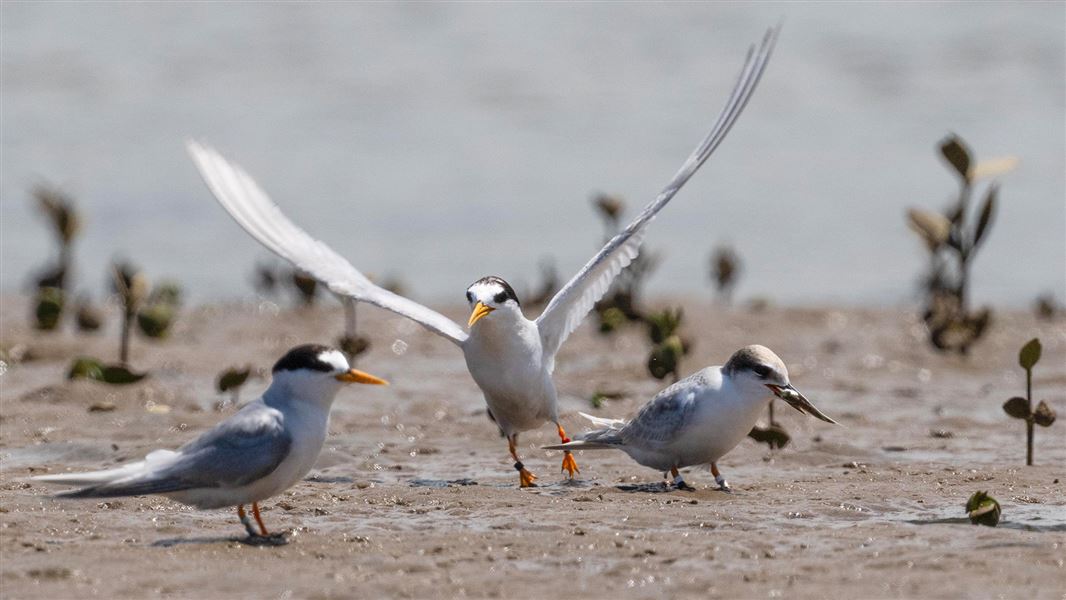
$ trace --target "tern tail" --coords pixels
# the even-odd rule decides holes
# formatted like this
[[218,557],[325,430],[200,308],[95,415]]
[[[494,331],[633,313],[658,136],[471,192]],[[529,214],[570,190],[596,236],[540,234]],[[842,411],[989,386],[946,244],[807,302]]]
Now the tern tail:
[[597,441],[575,440],[567,443],[545,446],[541,449],[554,450],[585,450],[608,449],[616,449],[620,446],[616,443],[610,443]]

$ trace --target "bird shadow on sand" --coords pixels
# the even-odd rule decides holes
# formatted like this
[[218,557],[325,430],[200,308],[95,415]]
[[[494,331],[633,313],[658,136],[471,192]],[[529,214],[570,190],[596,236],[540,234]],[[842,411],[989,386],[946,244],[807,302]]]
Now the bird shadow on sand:
[[[999,528],[1037,532],[1066,532],[1066,524],[1059,523],[1055,524],[1037,524],[1007,521],[1002,521],[995,527]],[[906,523],[918,525],[953,524],[957,524],[972,525],[968,517],[951,517],[949,518],[919,519],[905,520]]]
[[680,492],[688,494],[704,493],[709,492],[716,492],[725,497],[732,494],[713,487],[701,488],[695,487],[679,488],[671,484],[664,482],[644,482],[646,483],[626,484],[620,484],[613,487],[619,491],[631,493],[649,493],[656,494]]
[[172,538],[158,540],[150,545],[154,547],[168,548],[181,545],[203,545],[225,543],[225,544],[236,543],[252,546],[274,547],[287,545],[289,541],[285,533],[277,533],[267,536],[229,536],[207,537]]

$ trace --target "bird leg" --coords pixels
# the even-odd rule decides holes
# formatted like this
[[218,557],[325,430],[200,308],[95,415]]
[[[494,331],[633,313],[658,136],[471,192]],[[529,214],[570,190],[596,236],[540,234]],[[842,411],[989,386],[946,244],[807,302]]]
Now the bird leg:
[[261,535],[265,537],[269,535],[261,517],[259,509],[257,502],[252,502],[252,512],[255,519],[260,529]]
[[[571,451],[565,449],[562,465],[562,470],[568,472],[568,477],[572,480],[575,474],[580,472]],[[563,444],[569,443],[572,440],[567,436],[565,431],[561,425],[557,424],[557,432]]]
[[237,511],[240,521],[247,531],[249,538],[255,538],[260,536],[255,530],[250,519],[244,509],[244,505],[238,505]]
[[514,467],[519,472],[520,478],[520,487],[524,488],[529,487],[536,487],[535,481],[537,477],[525,468],[518,456],[516,447],[517,441],[517,434],[508,437],[509,449],[511,455],[515,462]]
[[729,485],[725,478],[721,475],[715,462],[711,462],[711,471],[720,490],[727,493],[732,493],[732,489]]
[[243,505],[238,505],[237,510],[239,518],[246,530],[248,537],[242,540],[237,540],[243,543],[255,546],[278,546],[288,544],[284,533],[269,534],[264,526],[257,503],[253,501],[252,506],[252,515],[259,527],[259,531],[257,532],[251,518],[246,512]]
[[683,479],[677,467],[671,467],[671,473],[674,478],[674,483],[675,487],[679,490],[688,491],[697,491],[694,487],[688,485]]

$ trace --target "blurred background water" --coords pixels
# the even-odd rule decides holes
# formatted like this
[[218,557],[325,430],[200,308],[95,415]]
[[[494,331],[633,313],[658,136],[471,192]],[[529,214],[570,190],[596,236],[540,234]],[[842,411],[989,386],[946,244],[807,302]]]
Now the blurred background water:
[[588,201],[594,191],[617,193],[628,201],[628,217],[653,197],[707,130],[726,98],[749,44],[783,19],[783,33],[763,84],[723,146],[654,224],[645,245],[665,257],[650,285],[652,293],[708,293],[708,252],[719,242],[733,243],[745,264],[738,294],[792,303],[899,304],[913,297],[926,252],[903,220],[906,206],[943,207],[953,198],[957,184],[934,150],[940,137],[956,131],[981,158],[1017,155],[1020,167],[1004,177],[999,213],[974,271],[974,302],[1022,307],[1043,291],[1066,297],[1066,5],[981,3],[673,4],[449,4],[3,3],[2,8],[1,291],[18,292],[53,254],[51,235],[28,192],[35,183],[55,182],[76,198],[88,221],[76,248],[75,288],[101,293],[112,257],[130,257],[152,277],[176,277],[198,301],[247,296],[252,265],[266,255],[213,201],[184,151],[185,138],[202,138],[245,166],[293,219],[371,274],[399,276],[418,299],[461,303],[465,286],[483,274],[500,274],[521,289],[534,285],[542,256],[553,256],[563,277],[569,277],[598,249],[603,230]]

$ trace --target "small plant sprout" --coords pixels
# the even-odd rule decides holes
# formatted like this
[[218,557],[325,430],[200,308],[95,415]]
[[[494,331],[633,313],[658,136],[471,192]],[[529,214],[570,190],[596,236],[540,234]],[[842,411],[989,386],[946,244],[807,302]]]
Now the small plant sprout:
[[63,310],[65,299],[63,290],[57,287],[43,287],[38,289],[37,298],[35,309],[35,325],[38,330],[45,331],[50,331],[55,329],[58,325]]
[[93,332],[99,330],[103,323],[104,317],[100,309],[94,306],[88,297],[82,295],[78,300],[76,308],[76,321],[78,330],[85,332]]
[[672,374],[675,382],[680,379],[680,364],[682,357],[689,352],[688,344],[677,334],[684,313],[680,308],[673,310],[668,308],[659,313],[653,314],[647,317],[646,322],[649,328],[649,337],[653,345],[647,363],[647,367],[651,375],[657,379],[663,379],[668,375]]
[[922,283],[926,300],[926,307],[923,318],[929,331],[931,344],[938,350],[966,354],[972,344],[983,336],[991,320],[991,309],[985,308],[971,312],[969,298],[970,275],[975,254],[986,239],[995,213],[999,188],[995,181],[986,186],[980,208],[972,216],[970,208],[978,180],[997,176],[1011,170],[1017,161],[1008,157],[974,165],[970,151],[959,137],[951,134],[938,145],[941,154],[959,179],[958,197],[943,214],[914,207],[908,211],[908,224],[923,240],[931,258],[929,270]]
[[73,240],[81,230],[82,220],[71,198],[56,188],[44,185],[38,185],[33,189],[32,194],[41,212],[45,214],[51,224],[58,246],[58,257],[56,265],[45,270],[38,280],[38,287],[54,287],[66,292],[67,278],[70,272]]
[[1045,427],[1051,426],[1056,418],[1056,413],[1044,400],[1040,401],[1034,411],[1032,401],[1032,369],[1041,357],[1042,348],[1038,338],[1034,338],[1023,346],[1019,354],[1019,364],[1026,372],[1026,397],[1013,397],[1004,403],[1003,409],[1011,417],[1026,420],[1026,466],[1033,466],[1034,442],[1034,425]]
[[299,297],[304,307],[309,307],[314,304],[316,297],[318,285],[318,281],[303,271],[297,270],[293,270],[291,277],[291,282]]
[[265,296],[272,296],[276,293],[278,284],[278,277],[276,267],[271,263],[259,262],[255,267],[253,275],[253,285],[258,294]]
[[137,383],[147,375],[143,373],[135,373],[123,365],[107,365],[92,357],[78,357],[73,362],[68,370],[67,378],[71,380],[82,378],[118,385]]
[[239,402],[239,397],[240,389],[248,380],[252,370],[251,366],[247,366],[243,368],[232,367],[219,374],[216,384],[217,391],[223,394],[228,392],[232,394],[229,401],[221,401],[215,405],[216,410],[223,410],[228,404],[237,405]]
[[721,302],[729,305],[732,301],[733,294],[741,269],[741,262],[739,256],[731,246],[725,245],[719,245],[712,253],[710,257],[710,276],[715,285],[717,296]]
[[1001,509],[998,502],[984,491],[977,491],[967,501],[965,509],[972,524],[994,527],[998,524],[1001,514]]
[[791,439],[790,434],[786,431],[782,425],[775,421],[774,416],[774,403],[776,399],[771,399],[768,409],[768,425],[765,427],[757,423],[747,435],[757,442],[767,444],[771,451],[786,447]]
[[357,356],[365,352],[369,349],[370,343],[368,339],[358,335],[357,328],[357,303],[354,299],[347,297],[338,297],[344,306],[345,318],[345,334],[338,338],[338,346],[350,362]]
[[596,390],[590,398],[590,404],[592,408],[598,410],[604,407],[608,400],[616,400],[622,398],[624,394],[618,391],[608,391]]
[[[606,334],[614,333],[623,323],[644,320],[644,314],[640,307],[644,285],[659,263],[659,256],[645,248],[630,264],[621,271],[606,294],[594,307],[600,322],[600,332]],[[594,207],[604,223],[604,242],[608,240],[618,232],[621,217],[624,212],[624,202],[618,197],[599,193],[593,199]]]
[[137,324],[142,333],[149,338],[160,339],[167,337],[181,303],[182,293],[180,285],[174,282],[164,282],[154,287],[144,306],[137,312]]
[[112,270],[114,292],[119,296],[123,309],[119,356],[121,365],[129,365],[129,347],[131,328],[138,309],[148,294],[149,285],[145,276],[138,270],[128,263],[114,264]]

